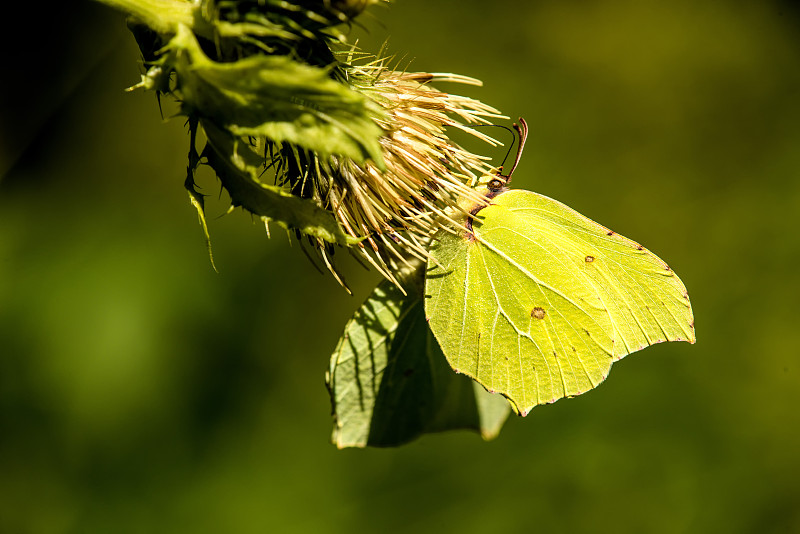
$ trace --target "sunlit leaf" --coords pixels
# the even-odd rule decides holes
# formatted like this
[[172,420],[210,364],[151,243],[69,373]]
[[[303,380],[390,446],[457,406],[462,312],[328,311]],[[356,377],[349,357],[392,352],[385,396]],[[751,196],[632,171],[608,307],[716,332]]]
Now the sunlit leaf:
[[171,33],[177,31],[178,26],[182,25],[191,26],[197,17],[198,3],[182,0],[98,0],[100,2],[120,10],[129,15],[136,20],[142,22],[155,31],[163,33]]
[[605,379],[613,362],[628,354],[660,341],[695,341],[693,314],[684,285],[664,262],[638,244],[599,225],[555,200],[528,191],[514,190],[496,195],[491,205],[477,212],[471,233],[466,225],[460,235],[442,233],[433,249],[426,279],[426,313],[431,327],[453,369],[475,378],[489,390],[505,394],[520,414],[526,415],[532,407],[589,391]]
[[331,360],[327,381],[331,396],[335,421],[333,440],[338,447],[391,446],[406,442],[424,433],[454,429],[473,429],[489,440],[498,433],[510,410],[509,403],[500,395],[491,395],[473,381],[453,373],[425,321],[423,306],[418,293],[409,291],[409,297],[404,296],[396,286],[385,281],[380,284],[348,323]]
[[193,34],[183,25],[168,46],[172,55],[168,61],[178,74],[176,93],[190,112],[239,136],[264,136],[278,143],[286,141],[323,155],[342,155],[361,163],[370,158],[381,169],[384,164],[379,139],[383,132],[374,119],[382,114],[378,105],[360,93],[331,78],[329,70],[298,62],[287,56],[254,55],[232,62],[215,62],[205,55]]

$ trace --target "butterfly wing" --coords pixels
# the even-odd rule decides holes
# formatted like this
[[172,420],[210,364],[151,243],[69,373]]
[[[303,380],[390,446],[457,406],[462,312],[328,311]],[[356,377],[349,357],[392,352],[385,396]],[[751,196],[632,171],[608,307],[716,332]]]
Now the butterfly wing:
[[511,190],[494,197],[492,205],[480,211],[473,224],[473,233],[441,234],[431,253],[426,282],[426,317],[452,368],[475,379],[490,391],[503,393],[523,416],[534,406],[583,393],[597,386],[606,377],[613,361],[649,345],[665,341],[694,341],[693,316],[687,292],[679,278],[662,260],[636,243],[605,228],[555,200],[529,191]]

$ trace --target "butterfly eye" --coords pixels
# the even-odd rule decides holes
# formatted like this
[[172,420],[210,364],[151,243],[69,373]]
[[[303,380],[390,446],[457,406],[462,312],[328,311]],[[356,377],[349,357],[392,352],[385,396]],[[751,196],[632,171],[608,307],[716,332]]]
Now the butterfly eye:
[[504,186],[505,184],[506,183],[498,178],[493,178],[493,179],[489,181],[487,185],[490,190],[498,190]]

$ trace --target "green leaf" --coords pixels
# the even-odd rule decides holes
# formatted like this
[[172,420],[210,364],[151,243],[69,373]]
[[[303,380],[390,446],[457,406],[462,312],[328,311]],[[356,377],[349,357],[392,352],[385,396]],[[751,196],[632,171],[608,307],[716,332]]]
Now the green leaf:
[[426,280],[426,311],[431,328],[453,368],[476,379],[489,390],[505,394],[520,415],[526,415],[532,407],[587,392],[605,379],[613,362],[628,354],[660,341],[695,341],[694,321],[688,295],[682,282],[664,262],[638,244],[611,231],[554,200],[531,192],[515,190],[496,195],[489,206],[478,212],[472,233],[466,227],[460,235],[442,233],[432,250]]
[[209,231],[205,215],[204,196],[197,190],[194,176],[201,159],[196,149],[196,138],[198,126],[198,121],[191,117],[188,122],[190,137],[190,145],[188,157],[189,161],[187,168],[187,176],[184,183],[184,186],[188,193],[191,203],[196,209],[203,232],[207,250],[212,267],[216,273],[217,269],[214,262]]
[[338,447],[391,446],[402,444],[424,433],[455,429],[471,429],[480,432],[486,440],[497,435],[510,410],[508,402],[501,395],[491,395],[473,381],[452,372],[425,321],[423,306],[417,291],[410,291],[406,298],[396,286],[384,280],[373,292],[348,323],[331,360],[327,381],[332,401],[335,422],[332,440]]
[[229,134],[217,128],[213,124],[201,121],[208,140],[203,156],[207,159],[208,165],[214,169],[222,184],[230,196],[234,206],[241,206],[256,215],[277,223],[283,227],[296,229],[308,235],[333,243],[345,246],[357,244],[360,240],[345,234],[332,214],[316,205],[313,201],[295,196],[279,187],[262,183],[258,179],[263,167],[263,158],[257,154],[247,145],[239,142]]
[[120,10],[159,33],[174,33],[180,25],[190,26],[194,24],[197,18],[198,3],[184,0],[97,0],[100,2]]
[[348,157],[361,164],[369,157],[380,169],[385,168],[379,138],[384,134],[375,121],[383,113],[378,105],[366,96],[331,78],[328,70],[301,63],[287,56],[254,55],[236,61],[223,63],[213,61],[205,55],[191,31],[181,25],[178,32],[168,46],[172,54],[167,61],[177,73],[176,95],[181,99],[188,113],[193,113],[238,136],[264,136],[278,143],[286,141],[326,156],[334,154]]

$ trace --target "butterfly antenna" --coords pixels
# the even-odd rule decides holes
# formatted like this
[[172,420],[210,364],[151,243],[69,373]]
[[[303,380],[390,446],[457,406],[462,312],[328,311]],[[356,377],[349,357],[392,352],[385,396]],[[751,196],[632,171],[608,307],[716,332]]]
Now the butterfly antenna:
[[501,171],[511,152],[516,142],[516,137],[510,128],[500,125],[496,125],[512,133],[512,140],[506,153],[498,169]]
[[473,128],[488,127],[494,127],[501,128],[507,131],[512,134],[512,141],[498,169],[502,170],[503,166],[508,158],[516,142],[516,136],[512,130],[512,129],[506,126],[498,124],[479,124],[477,125],[472,125]]
[[[519,119],[519,123],[514,123],[513,126],[519,137],[519,144],[514,163],[508,174],[502,174],[502,165],[498,173],[498,177],[505,178],[505,185],[508,185],[511,179],[512,175],[520,161],[527,138],[528,130],[527,124],[521,116]],[[511,148],[509,146],[509,154]]]

